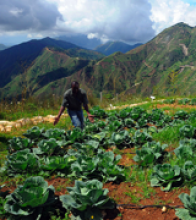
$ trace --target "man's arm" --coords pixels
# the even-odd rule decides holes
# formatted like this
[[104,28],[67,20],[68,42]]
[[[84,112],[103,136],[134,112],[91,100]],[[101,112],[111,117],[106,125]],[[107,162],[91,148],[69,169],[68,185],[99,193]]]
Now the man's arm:
[[66,107],[68,107],[67,92],[65,92],[63,97],[63,101],[62,102],[61,107],[57,116],[56,118],[55,116],[54,125],[56,125],[57,124],[60,119],[60,118]]
[[85,104],[83,105],[85,110],[86,110],[88,117],[91,123],[92,122],[93,124],[94,120],[94,115],[91,115],[88,108],[88,104]]
[[60,109],[57,117],[55,117],[54,125],[56,125],[60,119],[61,116],[65,109],[64,105],[63,107],[62,105]]

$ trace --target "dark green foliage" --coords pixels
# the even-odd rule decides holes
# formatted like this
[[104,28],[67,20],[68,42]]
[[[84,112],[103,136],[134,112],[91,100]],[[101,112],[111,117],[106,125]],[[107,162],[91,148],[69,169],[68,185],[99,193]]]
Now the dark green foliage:
[[26,219],[35,220],[39,220],[41,216],[44,212],[44,208],[51,205],[55,203],[56,198],[55,200],[54,191],[55,191],[54,187],[50,185],[48,188],[48,182],[44,181],[43,177],[38,176],[36,177],[30,177],[25,181],[23,186],[18,186],[14,192],[6,197],[6,202],[4,206],[4,207],[7,213],[11,214],[12,219],[22,219],[20,220]]
[[32,128],[27,130],[27,132],[23,134],[25,137],[32,139],[37,139],[41,137],[42,137],[44,130],[44,128],[42,128],[40,129],[39,127],[35,126],[33,127]]
[[94,106],[90,111],[91,114],[96,116],[100,118],[106,117],[106,112],[98,106]]
[[125,131],[121,131],[117,133],[113,133],[111,137],[110,144],[115,144],[117,146],[123,146],[130,145],[132,143],[131,138],[128,131],[124,130]]
[[150,119],[151,121],[156,123],[157,122],[158,122],[163,118],[164,114],[162,110],[160,109],[153,109],[152,111],[152,115],[151,113]]
[[51,156],[49,157],[45,157],[39,160],[40,165],[40,169],[44,171],[50,171],[50,175],[51,174],[54,172],[59,172],[62,177],[64,173],[64,176],[70,173],[71,164],[77,159],[73,156],[63,156],[65,157],[57,156]]
[[5,187],[5,185],[4,185],[0,186],[0,217],[2,215],[4,215],[6,214],[6,212],[4,208],[5,202],[5,198],[9,193],[9,191],[3,192],[2,193],[1,189]]
[[176,165],[172,167],[170,164],[162,164],[164,165],[159,164],[152,168],[154,169],[153,173],[151,177],[151,185],[152,187],[157,186],[161,186],[161,190],[165,191],[169,191],[171,188],[173,184],[173,183],[181,181],[181,174],[180,167]]
[[44,137],[49,138],[62,139],[65,134],[65,130],[57,128],[53,128],[55,129],[49,129],[44,133],[43,134]]
[[171,104],[175,103],[175,100],[173,99],[167,99],[162,102],[165,104]]
[[133,119],[131,118],[127,118],[124,120],[124,124],[126,128],[127,127],[130,128],[135,126],[135,123]]
[[181,128],[180,129],[180,136],[186,138],[193,138],[195,135],[195,130],[196,130],[193,126],[189,125],[186,125]]
[[97,180],[92,180],[90,181],[85,182],[79,181],[75,181],[75,186],[73,187],[67,187],[67,189],[70,194],[61,196],[60,199],[64,208],[71,211],[73,215],[73,220],[85,220],[90,219],[103,220],[103,216],[102,215],[101,210],[106,209],[113,209],[115,205],[113,201],[111,201],[107,194],[109,192],[108,189],[101,189],[103,188],[103,184]]
[[65,145],[67,145],[71,144],[75,142],[83,142],[83,140],[84,140],[86,136],[85,132],[84,132],[78,127],[76,128],[75,128],[72,130],[66,131],[65,136],[66,134],[66,141]]
[[124,119],[130,116],[130,112],[125,109],[124,109],[120,111],[118,115],[120,117],[118,118]]
[[148,166],[152,164],[154,164],[167,152],[163,151],[169,146],[167,145],[162,145],[158,142],[159,143],[153,142],[147,142],[147,143],[143,145],[141,150],[136,150],[136,156],[133,158],[139,165],[144,166]]
[[19,174],[28,173],[35,173],[39,170],[38,157],[34,154],[32,152],[31,154],[29,149],[25,149],[25,150],[18,151],[11,155],[9,155],[7,156],[7,160],[5,164],[6,172],[7,172],[9,176],[14,176],[19,173]]
[[195,220],[196,218],[196,209],[195,205],[196,197],[196,187],[193,187],[190,192],[190,197],[188,194],[184,193],[180,194],[179,197],[182,202],[184,205],[185,209],[176,209],[176,213],[175,211],[176,216],[177,216],[182,220]]
[[108,129],[106,129],[112,132],[117,132],[119,130],[123,127],[123,123],[121,121],[115,120],[116,121],[111,121],[108,126]]
[[131,111],[130,115],[133,120],[138,120],[145,111],[146,110],[144,110],[140,107],[136,107]]
[[117,155],[116,158],[112,152],[107,152],[103,153],[100,149],[96,155],[97,156],[92,156],[85,154],[85,151],[74,152],[77,159],[71,166],[71,172],[70,177],[79,178],[83,180],[90,180],[95,178],[96,179],[106,182],[110,181],[123,180],[124,178],[124,174],[123,172],[124,170],[120,168],[117,164],[121,158],[121,156]]
[[189,103],[191,101],[189,99],[185,98],[180,100],[179,99],[178,104],[185,105]]
[[18,137],[15,137],[9,140],[9,147],[8,149],[10,153],[12,153],[16,151],[25,149],[26,148],[31,148],[33,144],[30,139]]
[[186,161],[182,169],[181,170],[183,175],[186,182],[191,183],[189,182],[194,182],[196,179],[196,165],[194,165],[192,161]]
[[173,151],[175,152],[177,158],[181,160],[190,160],[193,156],[193,152],[192,148],[191,148],[187,145],[181,145]]
[[53,138],[51,138],[47,140],[41,140],[38,144],[38,148],[34,148],[33,151],[33,153],[38,155],[47,154],[45,155],[59,154],[59,153],[61,149],[60,147],[61,147],[60,143],[55,139]]
[[188,113],[187,112],[183,110],[180,110],[176,112],[174,116],[176,118],[174,119],[179,119],[184,120],[188,117]]
[[146,143],[150,141],[152,141],[152,137],[147,133],[145,132],[141,132],[137,130],[134,135],[133,140],[134,138],[134,143],[137,145],[141,145]]
[[196,105],[196,99],[191,99],[190,103],[188,104],[192,105]]

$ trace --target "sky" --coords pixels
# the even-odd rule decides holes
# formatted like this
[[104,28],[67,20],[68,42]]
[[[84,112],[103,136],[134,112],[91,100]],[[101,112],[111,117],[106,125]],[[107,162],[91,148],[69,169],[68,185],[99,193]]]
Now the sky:
[[121,41],[129,44],[146,43],[163,30],[179,22],[183,22],[191,26],[196,26],[196,0],[32,0],[0,0],[0,44],[11,45],[17,44],[34,39],[38,39],[46,37],[51,37],[53,38],[64,35],[86,34],[90,38],[97,38],[101,39],[103,43],[109,40]]

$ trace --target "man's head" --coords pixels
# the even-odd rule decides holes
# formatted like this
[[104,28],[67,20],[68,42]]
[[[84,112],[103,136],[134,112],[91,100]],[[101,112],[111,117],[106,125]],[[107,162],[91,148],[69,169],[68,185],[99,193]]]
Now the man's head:
[[71,84],[72,91],[75,95],[79,90],[79,83],[77,81],[73,81]]

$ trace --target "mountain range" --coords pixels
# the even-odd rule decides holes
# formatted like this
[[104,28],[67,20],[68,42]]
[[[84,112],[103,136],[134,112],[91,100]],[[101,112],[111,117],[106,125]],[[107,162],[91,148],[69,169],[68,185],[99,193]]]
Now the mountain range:
[[120,52],[125,53],[143,44],[139,44],[131,45],[121,42],[115,41],[113,42],[108,42],[104,44],[102,44],[96,47],[94,50],[103,54],[107,56],[112,54],[116,52]]
[[88,91],[97,94],[101,91],[106,93],[133,94],[139,94],[144,96],[148,96],[152,94],[171,95],[175,94],[184,95],[196,94],[196,89],[195,85],[196,81],[196,27],[191,27],[184,23],[179,23],[166,29],[159,34],[147,43],[136,48],[124,54],[118,52],[106,57],[99,61],[94,65],[88,67],[88,72],[84,68],[80,70],[80,74],[73,75],[67,79],[68,83],[64,88],[68,88],[70,81],[77,80],[81,82],[83,87]]
[[57,40],[62,40],[68,42],[69,42],[78,46],[79,47],[80,47],[92,50],[96,48],[98,46],[102,44],[102,41],[98,38],[88,38],[87,35],[83,34],[73,34],[71,35],[65,35],[57,37]]
[[97,38],[88,38],[86,35],[82,34],[76,34],[78,35],[64,36],[60,36],[56,39],[61,40],[68,42],[69,42],[78,46],[81,47],[99,52],[107,56],[118,51],[124,53],[128,52],[128,51],[137,47],[141,45],[141,44],[137,43],[139,44],[132,45],[117,41],[109,41],[103,44],[101,40]]
[[98,96],[99,92],[125,94],[139,94],[144,96],[161,93],[162,95],[173,94],[196,94],[196,89],[195,85],[196,79],[196,28],[191,27],[183,23],[179,23],[166,29],[148,42],[125,53],[117,52],[107,56],[92,50],[87,50],[70,43],[64,41],[47,38],[40,40],[35,40],[12,47],[0,52],[0,98],[10,98],[21,94],[25,87],[29,94],[39,97],[49,96],[54,93],[61,96],[66,89],[70,88],[70,82],[76,80],[80,82],[81,86],[89,93],[93,93]]
[[7,48],[4,44],[0,44],[0,51],[3,50]]

